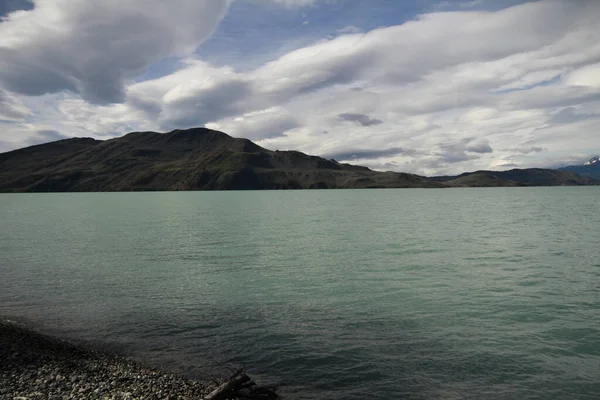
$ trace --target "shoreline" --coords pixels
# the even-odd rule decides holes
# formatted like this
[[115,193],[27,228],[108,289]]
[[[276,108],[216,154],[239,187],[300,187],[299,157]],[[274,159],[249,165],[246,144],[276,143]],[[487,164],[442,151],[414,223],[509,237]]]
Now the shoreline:
[[204,398],[225,382],[205,382],[197,381],[169,372],[146,366],[139,362],[103,351],[96,350],[55,337],[42,334],[36,331],[8,320],[0,320],[0,391],[0,399],[21,400],[49,399],[54,400],[81,399],[124,400],[144,399],[199,400]]

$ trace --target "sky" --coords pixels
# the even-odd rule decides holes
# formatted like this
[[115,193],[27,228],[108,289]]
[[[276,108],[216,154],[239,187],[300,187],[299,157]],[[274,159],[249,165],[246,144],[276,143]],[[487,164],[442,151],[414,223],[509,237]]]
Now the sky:
[[250,139],[271,150],[294,150],[383,170],[433,175],[487,169],[497,170],[579,164],[600,152],[600,0],[513,1],[509,0],[366,0],[0,0],[0,152],[70,137],[114,138],[133,131],[162,131],[203,126]]

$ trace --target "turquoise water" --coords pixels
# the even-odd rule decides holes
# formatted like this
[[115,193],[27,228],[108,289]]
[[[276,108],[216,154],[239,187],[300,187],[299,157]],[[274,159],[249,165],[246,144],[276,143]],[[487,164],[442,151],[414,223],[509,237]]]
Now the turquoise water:
[[253,377],[263,383],[278,385],[289,399],[600,399],[600,187],[568,188],[522,188],[411,190],[52,194],[0,195],[0,315],[26,321],[44,331],[106,346],[149,363],[199,378],[245,363]]

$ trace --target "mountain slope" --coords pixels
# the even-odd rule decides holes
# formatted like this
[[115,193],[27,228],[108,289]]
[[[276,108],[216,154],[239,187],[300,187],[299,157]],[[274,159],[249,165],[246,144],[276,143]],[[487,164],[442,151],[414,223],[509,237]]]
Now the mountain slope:
[[547,169],[541,169],[533,168],[531,169],[515,169],[507,171],[479,171],[464,173],[457,176],[447,176],[433,177],[432,179],[453,187],[486,187],[509,186],[567,186],[590,185],[599,185],[600,181],[585,177],[580,176],[572,172]]
[[600,156],[596,156],[591,159],[582,165],[577,165],[564,167],[558,169],[565,171],[573,172],[583,176],[596,179],[600,179]]
[[294,151],[269,151],[245,139],[232,138],[224,133],[203,128],[184,130],[176,130],[168,133],[134,132],[119,138],[103,141],[88,139],[68,139],[0,154],[0,191],[9,192],[170,190],[280,189],[400,187],[443,187],[444,185],[430,179],[410,174],[386,172],[376,172],[364,167],[348,165]]

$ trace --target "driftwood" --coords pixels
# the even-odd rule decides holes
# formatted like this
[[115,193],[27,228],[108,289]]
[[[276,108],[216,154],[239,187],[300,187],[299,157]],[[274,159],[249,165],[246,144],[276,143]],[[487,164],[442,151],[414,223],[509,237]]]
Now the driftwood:
[[274,388],[258,387],[255,384],[246,373],[245,369],[239,369],[232,374],[227,380],[207,395],[205,396],[203,400],[214,400],[237,399],[262,399],[267,400],[278,399],[279,397],[276,393]]

